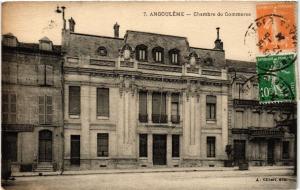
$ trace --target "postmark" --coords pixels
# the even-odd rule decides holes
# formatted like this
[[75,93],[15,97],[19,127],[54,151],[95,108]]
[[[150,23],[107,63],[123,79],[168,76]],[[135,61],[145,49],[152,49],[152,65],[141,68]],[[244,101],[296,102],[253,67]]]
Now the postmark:
[[296,56],[295,54],[288,54],[286,55],[274,55],[257,57],[257,70],[259,85],[259,98],[261,103],[285,102],[289,102],[294,101],[296,96],[295,75],[295,69],[294,71]]

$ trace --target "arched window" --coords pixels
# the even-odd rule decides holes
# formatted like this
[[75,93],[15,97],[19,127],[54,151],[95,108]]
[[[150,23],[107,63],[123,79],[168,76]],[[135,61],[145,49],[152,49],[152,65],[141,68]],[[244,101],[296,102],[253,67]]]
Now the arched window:
[[146,61],[147,59],[147,46],[146,46],[142,44],[137,46],[136,47],[136,59],[140,61]]
[[101,56],[107,56],[107,49],[103,46],[102,46],[97,49],[97,53]]
[[175,48],[176,49],[173,49],[169,51],[169,55],[170,63],[173,64],[179,64],[179,50]]
[[154,61],[159,63],[163,63],[164,57],[164,49],[160,47],[155,47],[154,49],[153,47],[152,54]]

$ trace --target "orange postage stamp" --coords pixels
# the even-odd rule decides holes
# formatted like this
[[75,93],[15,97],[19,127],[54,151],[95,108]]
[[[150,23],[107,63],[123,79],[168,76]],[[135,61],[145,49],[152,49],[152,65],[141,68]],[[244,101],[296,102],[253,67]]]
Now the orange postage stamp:
[[258,38],[257,45],[259,48],[259,52],[265,54],[270,54],[283,52],[287,51],[291,52],[296,50],[297,40],[296,34],[295,13],[295,3],[290,2],[288,3],[278,3],[258,4],[256,7],[256,11],[257,19],[255,20]]

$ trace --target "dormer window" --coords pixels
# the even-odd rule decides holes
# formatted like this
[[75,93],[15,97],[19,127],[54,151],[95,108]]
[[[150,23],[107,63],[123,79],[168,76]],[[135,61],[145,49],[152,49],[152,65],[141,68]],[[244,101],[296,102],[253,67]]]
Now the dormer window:
[[97,49],[97,53],[101,56],[107,56],[107,51],[105,47],[102,46]]
[[162,63],[163,61],[163,57],[164,53],[163,48],[159,47],[156,47],[152,50],[153,54],[153,58],[155,62]]
[[146,46],[142,44],[143,45],[140,45],[136,46],[136,59],[140,61],[146,61],[147,59],[147,46]]
[[170,60],[171,64],[179,64],[179,50],[175,49],[173,49],[169,51]]

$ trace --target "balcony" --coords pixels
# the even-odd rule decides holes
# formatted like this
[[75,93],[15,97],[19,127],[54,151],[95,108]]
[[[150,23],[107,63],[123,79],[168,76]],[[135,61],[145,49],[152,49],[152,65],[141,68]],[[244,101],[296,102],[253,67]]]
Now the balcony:
[[163,114],[152,114],[152,122],[155,123],[167,123],[167,115]]
[[148,121],[148,114],[139,114],[139,121],[142,123],[147,123]]
[[180,122],[180,116],[178,115],[171,115],[171,122],[175,124],[181,123]]
[[282,138],[284,135],[284,131],[277,128],[249,128],[249,137],[252,138]]

